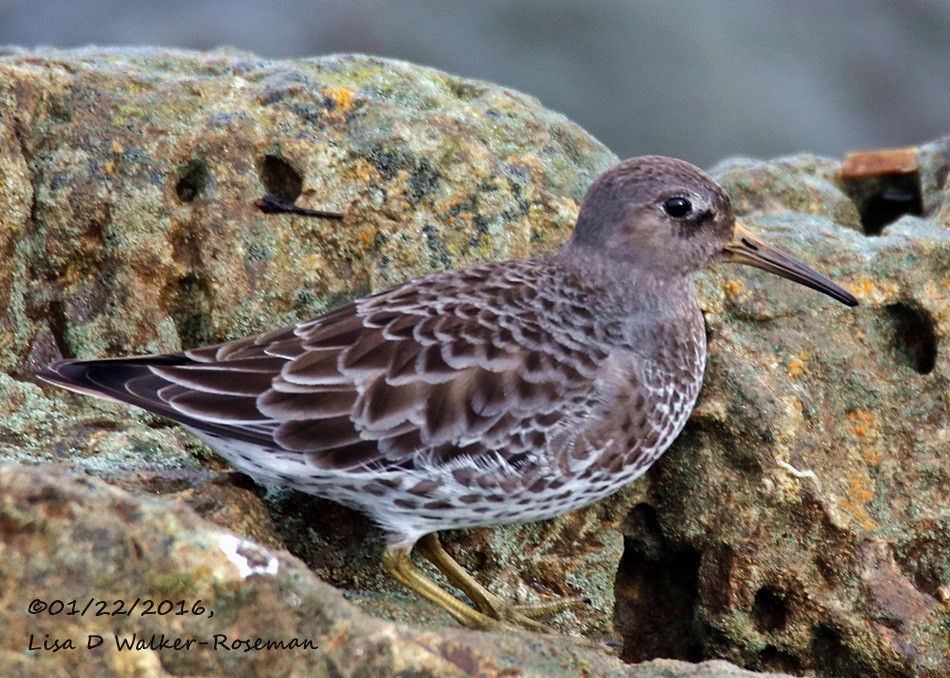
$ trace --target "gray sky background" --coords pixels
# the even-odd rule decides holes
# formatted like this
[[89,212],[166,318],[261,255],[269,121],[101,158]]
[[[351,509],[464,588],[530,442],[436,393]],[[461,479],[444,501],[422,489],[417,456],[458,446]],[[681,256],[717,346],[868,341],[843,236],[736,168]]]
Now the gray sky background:
[[682,1],[550,0],[471,1],[283,0],[252,2],[245,0],[134,2],[115,0],[0,0],[0,44],[23,46],[156,45],[198,49],[230,46],[275,59],[343,52],[360,52],[402,59],[510,86],[539,98],[548,107],[565,113],[623,157],[647,153],[673,155],[706,166],[731,155],[767,157],[807,150],[836,158],[851,150],[918,143],[950,133],[950,0],[686,0]]

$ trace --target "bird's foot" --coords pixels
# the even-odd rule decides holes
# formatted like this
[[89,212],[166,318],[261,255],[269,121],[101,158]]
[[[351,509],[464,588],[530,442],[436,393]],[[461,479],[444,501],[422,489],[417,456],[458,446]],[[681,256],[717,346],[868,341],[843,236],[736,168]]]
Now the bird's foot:
[[483,614],[488,620],[486,628],[501,629],[514,627],[542,633],[557,633],[555,629],[536,620],[539,618],[546,617],[568,609],[581,608],[589,604],[589,600],[580,597],[560,598],[540,603],[524,604],[511,603],[483,589],[476,604],[479,612]]
[[[550,633],[555,631],[550,627],[537,621],[536,618],[548,616],[567,609],[582,607],[590,602],[582,597],[561,598],[541,603],[527,604],[515,604],[498,597],[479,583],[445,551],[435,533],[424,536],[417,544],[418,552],[440,570],[451,583],[463,591],[474,603],[479,614],[475,626],[479,628],[504,628],[519,627],[537,632]],[[473,625],[467,620],[462,621],[468,625]]]

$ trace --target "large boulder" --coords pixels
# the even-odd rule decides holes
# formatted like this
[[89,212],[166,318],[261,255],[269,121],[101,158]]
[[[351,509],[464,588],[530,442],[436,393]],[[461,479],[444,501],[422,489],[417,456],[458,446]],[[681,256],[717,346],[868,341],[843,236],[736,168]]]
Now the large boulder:
[[678,663],[647,664],[631,670],[609,653],[558,638],[477,632],[450,628],[431,630],[381,620],[360,612],[287,551],[265,548],[203,520],[181,503],[128,494],[97,479],[79,476],[55,465],[35,466],[0,464],[0,574],[5,585],[0,603],[0,671],[7,676],[350,675],[354,676],[577,675],[585,671],[598,675],[719,675],[724,666],[733,675],[751,675],[719,661],[698,669]]

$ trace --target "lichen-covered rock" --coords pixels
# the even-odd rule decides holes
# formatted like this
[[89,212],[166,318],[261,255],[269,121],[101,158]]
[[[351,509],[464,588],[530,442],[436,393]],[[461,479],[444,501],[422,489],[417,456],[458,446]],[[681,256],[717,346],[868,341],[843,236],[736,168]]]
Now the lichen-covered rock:
[[[380,574],[380,538],[365,519],[341,507],[297,493],[266,492],[242,480],[180,428],[131,408],[43,389],[29,379],[29,369],[59,354],[88,357],[174,349],[248,334],[322,312],[346,299],[431,270],[552,250],[569,232],[586,185],[616,158],[582,131],[523,95],[402,63],[351,56],[274,63],[243,54],[81,50],[0,56],[0,292],[7,311],[0,321],[0,457],[23,463],[55,462],[100,476],[136,495],[159,493],[275,551],[285,546],[365,610],[433,628],[454,623]],[[946,139],[921,148],[923,216],[902,218],[875,237],[864,234],[859,213],[840,186],[838,162],[805,155],[771,162],[733,159],[714,170],[748,226],[829,274],[859,296],[862,306],[849,310],[793,284],[747,268],[718,268],[698,280],[711,340],[706,384],[692,421],[667,455],[644,478],[605,502],[546,523],[447,533],[446,548],[500,595],[534,601],[550,593],[588,595],[592,605],[553,620],[564,633],[623,638],[623,659],[722,658],[752,669],[889,676],[950,673],[950,432],[950,359],[950,194],[946,182],[950,145]],[[462,647],[480,636],[446,629],[418,632],[365,618],[337,597],[325,603],[354,621],[385,657],[433,651],[406,670],[497,670],[518,665],[506,644],[473,659]],[[130,561],[119,551],[92,553],[89,537],[72,526],[55,554],[78,567],[124,568]],[[346,215],[342,223],[260,213],[252,204],[266,192]],[[56,474],[51,485],[78,483],[98,497],[89,511],[124,526],[131,522],[101,485]],[[140,672],[224,672],[231,664],[176,664],[162,653]],[[184,514],[167,528],[171,541],[213,529]],[[32,586],[25,569],[14,576],[2,605],[22,605],[13,592]],[[19,666],[46,659],[24,653],[18,639],[3,654]],[[27,559],[31,545],[3,539],[6,550]],[[695,675],[724,675],[724,665],[700,664]],[[311,629],[293,612],[279,629]],[[579,670],[569,644],[557,666]],[[253,618],[256,596],[248,589],[240,603]],[[172,567],[157,560],[137,569],[145,584],[149,569]],[[59,504],[86,506],[83,489]],[[630,670],[659,672],[673,669],[663,663]],[[26,474],[36,484],[47,467]],[[168,505],[144,502],[159,515]],[[235,623],[243,634],[259,627]]]
[[[592,177],[614,160],[606,149],[575,126],[522,94],[407,64],[366,57],[343,56],[283,63],[224,53],[200,56],[166,51],[89,51],[7,56],[0,61],[0,135],[9,163],[3,167],[5,260],[0,290],[11,312],[2,322],[5,368],[19,369],[28,355],[40,360],[55,351],[80,355],[149,350],[243,335],[321,311],[350,297],[430,271],[489,258],[518,257],[555,248],[571,227],[578,201]],[[267,216],[253,205],[264,192],[346,214],[343,222]]]
[[[608,653],[555,638],[446,629],[435,632],[379,620],[358,611],[286,551],[268,549],[239,538],[203,520],[179,503],[131,495],[90,477],[79,477],[51,464],[40,468],[0,463],[0,576],[4,584],[0,605],[0,673],[7,676],[331,675],[380,676],[623,675],[655,675],[648,665],[633,671]],[[719,675],[674,663],[663,675]]]

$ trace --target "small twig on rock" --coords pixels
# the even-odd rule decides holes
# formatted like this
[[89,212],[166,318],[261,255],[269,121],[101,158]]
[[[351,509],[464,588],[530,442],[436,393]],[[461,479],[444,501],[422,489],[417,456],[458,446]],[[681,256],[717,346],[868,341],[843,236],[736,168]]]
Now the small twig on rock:
[[272,194],[268,194],[255,201],[255,206],[265,213],[287,213],[310,217],[333,219],[343,219],[344,217],[342,213],[305,208],[282,199]]

